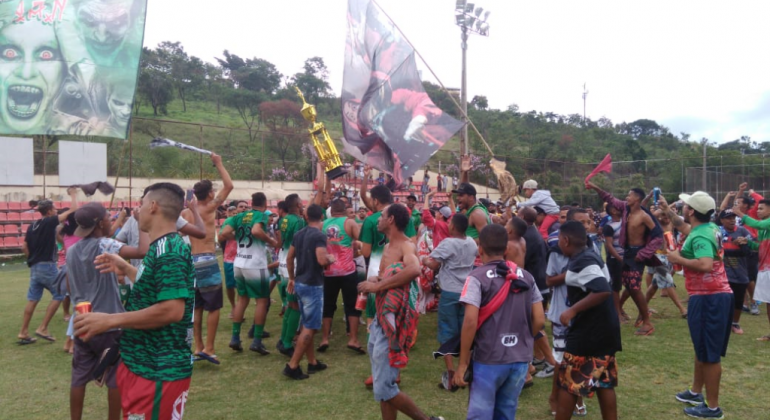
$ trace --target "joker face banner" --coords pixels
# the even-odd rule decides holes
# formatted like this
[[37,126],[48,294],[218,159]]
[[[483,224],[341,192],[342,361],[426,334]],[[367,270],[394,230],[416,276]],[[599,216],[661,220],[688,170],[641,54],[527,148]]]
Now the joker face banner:
[[143,39],[147,0],[0,0],[0,134],[50,135],[59,134],[126,138],[132,108]]
[[342,99],[344,146],[345,152],[376,168],[392,174],[398,183],[412,175],[462,127],[462,123],[441,111],[429,98],[422,85],[416,65],[414,51],[408,43],[400,37],[392,22],[384,16],[370,0],[348,0],[348,31],[346,47]]

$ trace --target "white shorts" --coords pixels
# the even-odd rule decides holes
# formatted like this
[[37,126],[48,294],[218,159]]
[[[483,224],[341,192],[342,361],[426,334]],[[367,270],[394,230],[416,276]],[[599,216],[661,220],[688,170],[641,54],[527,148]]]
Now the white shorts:
[[770,271],[758,271],[757,279],[753,297],[755,301],[770,303]]
[[[287,265],[287,261],[288,251],[282,248],[279,252],[279,275],[284,279],[288,279],[289,277]],[[295,273],[296,271],[296,257],[294,261],[295,263]]]

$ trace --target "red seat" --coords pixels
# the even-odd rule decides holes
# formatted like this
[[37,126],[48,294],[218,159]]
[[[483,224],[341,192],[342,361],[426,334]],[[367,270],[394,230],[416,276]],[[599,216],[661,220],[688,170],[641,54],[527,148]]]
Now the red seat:
[[14,210],[18,211],[22,210],[22,203],[18,202],[8,202],[8,209],[10,210]]
[[7,213],[7,220],[10,221],[20,221],[20,213]]
[[4,212],[0,212],[0,222],[4,222],[8,220],[7,217],[8,217],[8,213]]
[[54,203],[54,207],[57,209],[61,209],[65,207],[64,203],[60,201],[55,201]]
[[24,235],[25,235],[30,225],[28,224],[22,224],[21,227],[21,234]]
[[21,243],[21,238],[19,237],[11,236],[13,237],[8,237],[4,238],[4,244],[6,248],[19,248],[22,246]]
[[34,215],[35,213],[24,212],[20,214],[20,220],[23,221],[31,221],[35,220],[34,217]]
[[33,220],[41,220],[42,218],[42,214],[38,212],[34,212],[36,213],[33,213]]
[[3,233],[6,235],[13,235],[15,236],[19,234],[19,227],[14,224],[11,224],[2,226],[3,228]]
[[0,211],[4,211],[8,210],[8,202],[0,202]]

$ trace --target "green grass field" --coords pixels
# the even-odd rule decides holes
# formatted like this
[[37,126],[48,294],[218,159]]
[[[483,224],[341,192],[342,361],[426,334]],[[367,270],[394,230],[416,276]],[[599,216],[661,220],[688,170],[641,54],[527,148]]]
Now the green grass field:
[[[361,383],[370,374],[368,357],[355,355],[345,348],[344,326],[340,310],[335,317],[331,347],[321,358],[330,368],[304,381],[290,381],[279,373],[287,359],[276,352],[264,357],[248,351],[237,355],[227,347],[232,326],[226,315],[230,305],[226,302],[217,340],[217,352],[223,364],[217,366],[202,362],[196,363],[184,419],[191,420],[255,418],[276,419],[379,419],[379,407]],[[2,363],[0,377],[0,418],[7,420],[20,419],[68,418],[70,358],[62,349],[66,325],[59,311],[49,329],[59,341],[55,343],[41,342],[22,347],[16,344],[28,283],[28,271],[22,264],[5,266],[0,273],[0,310],[4,315],[0,320]],[[618,354],[620,382],[617,392],[620,418],[626,420],[683,419],[682,405],[674,400],[674,394],[686,388],[691,381],[693,353],[686,324],[669,300],[657,297],[650,305],[659,312],[653,317],[657,330],[651,337],[634,337],[632,325],[623,325],[623,351]],[[760,317],[745,315],[741,321],[746,335],[731,337],[722,380],[721,403],[728,419],[766,419],[770,417],[765,389],[766,381],[770,376],[770,345],[754,340],[769,331],[764,306]],[[428,414],[443,416],[449,420],[466,418],[467,390],[451,393],[438,389],[437,384],[444,362],[432,360],[431,352],[435,347],[436,314],[422,316],[417,344],[402,375],[402,390],[410,395]],[[551,419],[547,401],[551,380],[536,379],[536,385],[521,395],[518,412],[521,419]],[[104,418],[106,411],[106,391],[90,384],[86,398],[84,419]],[[265,328],[275,337],[280,331],[279,307],[274,305]],[[51,296],[45,296],[32,320],[31,332],[37,327]],[[597,400],[588,400],[588,418],[600,419]],[[265,342],[269,349],[274,349],[276,338],[268,338]],[[681,278],[677,278],[680,297],[685,297]],[[629,303],[627,307],[629,314],[633,305]]]

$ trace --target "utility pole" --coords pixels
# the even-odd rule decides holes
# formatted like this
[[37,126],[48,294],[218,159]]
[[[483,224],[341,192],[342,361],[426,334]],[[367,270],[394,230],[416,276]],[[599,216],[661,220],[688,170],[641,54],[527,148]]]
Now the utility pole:
[[707,188],[707,139],[704,138],[702,141],[703,147],[703,160],[702,181],[702,191],[706,192]]
[[468,31],[466,26],[462,26],[461,38],[462,60],[461,103],[463,114],[463,119],[464,125],[462,130],[461,155],[462,156],[469,154],[468,135],[467,101],[467,73],[466,69],[467,49]]
[[586,83],[584,83],[583,88],[583,92],[582,96],[583,100],[583,114],[584,119],[583,121],[585,126],[586,120],[587,122],[586,115],[586,104],[587,96],[589,92],[586,89]]

